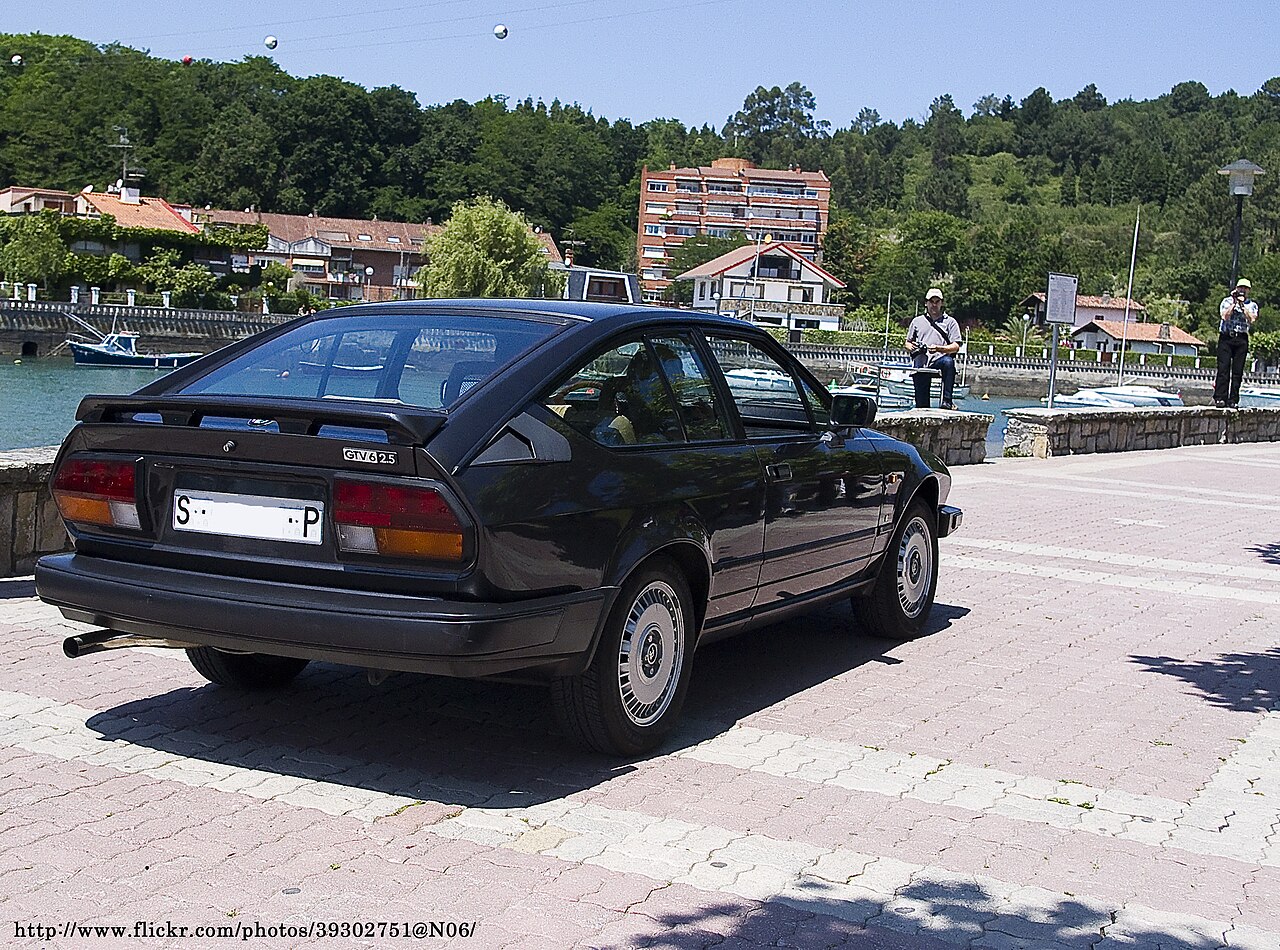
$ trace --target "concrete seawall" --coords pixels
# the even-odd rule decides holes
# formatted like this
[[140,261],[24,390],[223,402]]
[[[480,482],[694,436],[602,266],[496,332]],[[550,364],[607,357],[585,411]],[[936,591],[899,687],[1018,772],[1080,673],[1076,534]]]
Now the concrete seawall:
[[1005,433],[1004,452],[1006,456],[1047,458],[1056,456],[1171,448],[1183,446],[1280,441],[1280,408],[1221,409],[1206,407],[1160,407],[1125,409],[1023,409],[1005,411],[1010,420]]
[[48,483],[57,448],[47,447],[0,452],[0,577],[31,574],[38,556],[67,549],[69,542],[61,519],[49,491]]
[[211,352],[230,343],[292,319],[284,315],[176,309],[172,308],[52,303],[0,300],[0,356],[29,358],[47,356],[73,335],[87,339],[87,331],[68,315],[73,315],[104,332],[116,328],[140,334],[140,349],[152,351],[190,351]]

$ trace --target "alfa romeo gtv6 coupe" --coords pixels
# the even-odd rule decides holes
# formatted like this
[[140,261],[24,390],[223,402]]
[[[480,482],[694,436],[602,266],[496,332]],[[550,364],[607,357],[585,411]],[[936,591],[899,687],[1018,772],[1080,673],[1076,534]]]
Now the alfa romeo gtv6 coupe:
[[650,749],[674,727],[698,645],[851,596],[860,629],[879,637],[909,638],[922,632],[934,600],[940,538],[958,527],[962,513],[946,504],[951,480],[942,462],[872,429],[876,403],[858,395],[830,394],[764,330],[731,319],[646,307],[544,301],[458,300],[357,306],[304,317],[209,355],[128,396],[87,396],[57,459],[51,486],[74,543],[74,552],[43,558],[36,569],[39,595],[71,618],[103,629],[66,640],[68,656],[137,645],[180,647],[208,681],[238,689],[282,687],[314,659],[368,668],[375,681],[387,671],[545,679],[564,728],[593,749],[628,756]]

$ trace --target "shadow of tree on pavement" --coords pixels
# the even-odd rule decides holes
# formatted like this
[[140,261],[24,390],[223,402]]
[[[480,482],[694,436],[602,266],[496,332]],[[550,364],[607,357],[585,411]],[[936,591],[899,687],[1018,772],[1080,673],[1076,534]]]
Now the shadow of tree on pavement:
[[1280,565],[1280,542],[1273,543],[1264,543],[1251,546],[1247,550],[1256,554],[1264,561],[1273,565]]
[[1168,657],[1131,656],[1132,660],[1142,665],[1149,671],[1177,677],[1195,688],[1214,705],[1241,712],[1257,713],[1280,709],[1280,646],[1260,653],[1232,653],[1205,660],[1186,660]]
[[[1021,887],[989,879],[968,878],[936,867],[918,871],[891,897],[858,886],[858,875],[845,883],[804,875],[777,896],[759,901],[700,891],[677,884],[656,891],[627,915],[581,945],[597,950],[642,947],[664,950],[700,950],[711,947],[754,948],[758,947],[839,948],[846,950],[948,950],[955,947],[1030,948],[1037,950],[1087,949],[1100,945],[1150,950],[1216,950],[1224,945],[1229,925],[1188,915],[1153,913],[1147,908],[1124,909],[1035,887]],[[1251,947],[1255,944],[1232,941],[1232,946]]]

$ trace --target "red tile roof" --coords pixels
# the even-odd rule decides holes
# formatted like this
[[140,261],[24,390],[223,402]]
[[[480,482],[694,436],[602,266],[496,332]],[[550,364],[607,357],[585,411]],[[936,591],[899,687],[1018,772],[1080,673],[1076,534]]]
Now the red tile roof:
[[[442,225],[304,215],[237,211],[214,209],[196,213],[203,219],[216,224],[248,225],[265,224],[272,235],[283,241],[291,243],[313,236],[334,247],[422,253],[425,241],[442,231]],[[547,251],[549,262],[562,262],[562,256],[551,235],[546,232],[536,232],[536,236]],[[370,240],[360,240],[359,235],[368,235]],[[391,241],[391,236],[400,240]]]
[[1208,345],[1196,337],[1176,326],[1148,322],[1114,321],[1095,319],[1074,330],[1072,336],[1078,335],[1091,328],[1095,328],[1107,334],[1116,340],[1125,339],[1132,342],[1163,342],[1186,345],[1203,346]]
[[141,197],[137,204],[121,201],[120,195],[91,192],[85,192],[78,195],[99,213],[112,215],[119,226],[127,228],[144,228],[176,231],[189,234],[198,234],[199,228],[187,221],[163,199],[152,197]]
[[[1076,309],[1109,309],[1124,310],[1127,298],[1084,295],[1078,294],[1076,300]],[[1135,300],[1129,299],[1129,311],[1145,311],[1145,306]],[[1034,298],[1043,304],[1046,298],[1046,294],[1042,292],[1032,293],[1028,299]]]
[[798,261],[801,265],[812,269],[837,288],[845,288],[845,283],[783,242],[774,242],[757,249],[756,245],[746,245],[729,251],[676,277],[677,280],[694,279],[700,277],[715,277],[757,256],[780,251]]

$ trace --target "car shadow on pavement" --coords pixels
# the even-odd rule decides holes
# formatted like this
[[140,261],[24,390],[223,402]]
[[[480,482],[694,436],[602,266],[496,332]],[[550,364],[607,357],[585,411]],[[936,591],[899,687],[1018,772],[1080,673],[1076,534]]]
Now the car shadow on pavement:
[[0,600],[32,598],[36,596],[34,580],[29,578],[2,578],[0,582]]
[[1190,660],[1168,657],[1132,656],[1132,660],[1144,666],[1148,671],[1174,676],[1194,687],[1213,705],[1239,712],[1254,713],[1280,710],[1280,646],[1258,653],[1238,653],[1222,654],[1212,659]]
[[[122,704],[88,718],[87,725],[109,741],[117,739],[191,758],[300,778],[332,782],[403,797],[469,806],[514,807],[549,801],[603,783],[634,767],[626,762],[583,751],[559,733],[545,686],[400,674],[372,687],[363,670],[315,662],[284,690],[247,692],[207,685],[177,689]],[[740,719],[867,662],[885,659],[897,641],[858,638],[852,612],[844,605],[778,624],[698,651],[683,719],[659,754],[687,747],[720,733]],[[967,610],[939,605],[928,630],[942,631]],[[202,682],[193,669],[191,683]]]

